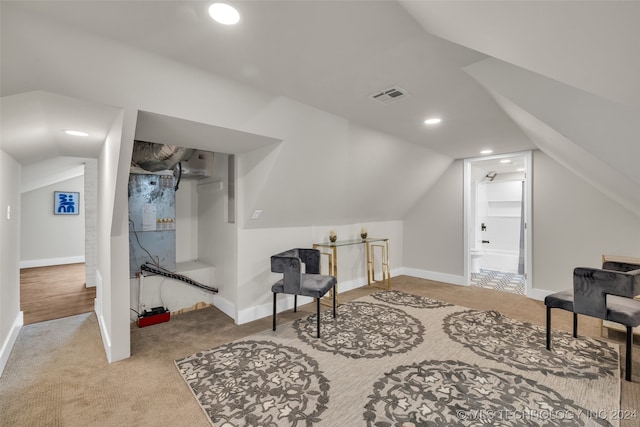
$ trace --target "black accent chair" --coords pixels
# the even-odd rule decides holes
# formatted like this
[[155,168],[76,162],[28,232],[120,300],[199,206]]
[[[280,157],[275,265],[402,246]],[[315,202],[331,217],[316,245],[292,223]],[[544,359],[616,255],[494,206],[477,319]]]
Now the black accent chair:
[[626,352],[625,381],[631,381],[633,336],[633,328],[640,325],[640,301],[632,298],[640,293],[640,262],[636,264],[628,262],[608,261],[604,260],[602,269],[580,267],[573,270],[573,288],[549,295],[545,298],[546,312],[546,349],[551,350],[551,308],[557,308],[573,312],[573,336],[577,338],[578,314],[581,314],[621,324],[626,327]]
[[[277,293],[294,294],[294,312],[297,312],[297,296],[301,295],[315,298],[317,309],[317,337],[320,338],[320,300],[328,291],[333,290],[333,317],[336,318],[336,297],[335,286],[337,282],[336,277],[320,274],[320,251],[316,249],[304,249],[296,248],[271,256],[271,271],[277,273],[283,273],[283,278],[272,286],[273,298],[273,331],[276,331]],[[302,263],[305,263],[305,273],[302,273]]]

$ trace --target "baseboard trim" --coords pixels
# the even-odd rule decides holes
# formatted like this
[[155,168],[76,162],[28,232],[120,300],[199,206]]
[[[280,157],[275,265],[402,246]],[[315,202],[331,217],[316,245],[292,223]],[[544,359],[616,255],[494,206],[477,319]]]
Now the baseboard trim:
[[419,278],[441,282],[446,283],[463,286],[468,286],[464,277],[450,274],[418,269],[414,268],[404,267],[402,270],[404,275]]
[[[224,299],[216,296],[214,299],[214,305],[231,318],[239,325],[273,315],[272,314],[272,302],[250,307],[243,310],[239,310],[236,317],[235,305]],[[391,270],[391,277],[403,275],[446,283],[461,286],[468,286],[464,277],[450,274],[406,267]],[[367,286],[367,277],[363,277],[344,282],[339,282],[338,290],[338,294],[362,287]],[[280,312],[293,309],[294,299],[292,295],[278,295],[277,312]],[[548,295],[555,292],[538,289],[532,289],[531,294],[527,297],[538,300],[543,300]],[[298,304],[299,306],[314,302],[313,298],[305,297],[298,297]]]
[[538,289],[530,289],[527,295],[527,297],[532,299],[537,300],[543,301],[546,296],[559,291],[553,291]]
[[111,351],[112,349],[110,336],[106,327],[106,323],[103,316],[96,311],[97,316],[103,344],[108,362],[112,364],[112,356]]
[[[272,302],[251,307],[239,311],[236,321],[238,325],[250,322],[265,317],[272,316],[273,310]],[[367,278],[363,277],[352,280],[338,283],[338,294],[362,287],[367,285]],[[277,303],[277,312],[293,309],[294,299],[293,295],[279,295]],[[300,296],[298,299],[298,306],[300,306],[313,302],[313,298]],[[395,269],[391,271],[391,277],[401,274],[402,269]]]
[[67,257],[46,259],[32,260],[20,261],[20,268],[31,268],[38,267],[59,265],[81,263],[85,263],[85,256],[75,256],[71,257]]
[[214,295],[213,301],[213,305],[235,321],[235,305],[223,298],[216,295]]
[[5,340],[0,351],[0,377],[1,377],[10,356],[12,350],[17,340],[19,333],[24,323],[23,311],[20,311],[16,317],[14,321],[13,325],[9,334]]

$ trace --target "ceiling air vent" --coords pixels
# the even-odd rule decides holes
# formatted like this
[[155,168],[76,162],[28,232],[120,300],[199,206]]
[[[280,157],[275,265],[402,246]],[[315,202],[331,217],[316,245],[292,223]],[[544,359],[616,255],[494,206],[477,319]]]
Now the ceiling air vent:
[[407,91],[397,86],[394,86],[368,96],[373,100],[384,104],[392,103],[405,98],[410,95]]

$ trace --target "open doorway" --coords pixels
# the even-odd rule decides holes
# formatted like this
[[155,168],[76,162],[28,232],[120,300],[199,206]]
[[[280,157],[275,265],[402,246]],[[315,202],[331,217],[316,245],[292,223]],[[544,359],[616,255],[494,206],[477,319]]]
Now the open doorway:
[[[87,195],[91,198],[92,192],[87,190],[85,176],[85,163],[95,159],[61,158],[55,161],[60,165],[69,165],[64,174],[52,175],[38,173],[45,167],[35,171],[25,167],[25,188],[21,195],[21,220],[20,245],[21,249],[20,276],[20,306],[24,316],[24,323],[29,324],[41,322],[93,311],[96,289],[87,283],[86,268],[86,236],[87,224],[95,214],[90,208],[91,214],[87,215]],[[55,160],[50,160],[48,164],[53,164]]]
[[531,285],[531,231],[529,226],[531,215],[531,152],[525,152],[470,159],[465,160],[464,178],[465,188],[464,214],[465,218],[465,275],[467,284],[522,295],[528,295]]

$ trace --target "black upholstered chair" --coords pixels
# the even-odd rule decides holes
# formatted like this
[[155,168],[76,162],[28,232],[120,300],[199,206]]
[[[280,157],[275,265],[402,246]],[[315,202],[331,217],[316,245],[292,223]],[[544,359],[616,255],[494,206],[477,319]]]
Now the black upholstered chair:
[[[271,271],[277,273],[283,273],[283,278],[272,286],[273,298],[273,330],[276,331],[277,293],[294,294],[294,312],[297,311],[297,296],[301,295],[315,298],[317,309],[317,337],[320,338],[320,299],[328,292],[333,289],[333,317],[336,318],[336,297],[335,286],[337,281],[335,277],[320,274],[320,252],[316,249],[290,249],[271,257]],[[303,262],[305,266],[305,273],[301,272]]]
[[573,312],[573,336],[577,338],[577,315],[581,314],[622,324],[626,327],[626,356],[625,379],[631,382],[633,335],[633,328],[640,325],[640,301],[633,299],[634,295],[640,295],[640,262],[636,264],[627,262],[605,261],[601,269],[576,267],[573,274],[573,288],[549,295],[545,298],[546,312],[546,347],[549,351],[551,347],[551,309],[556,308]]

